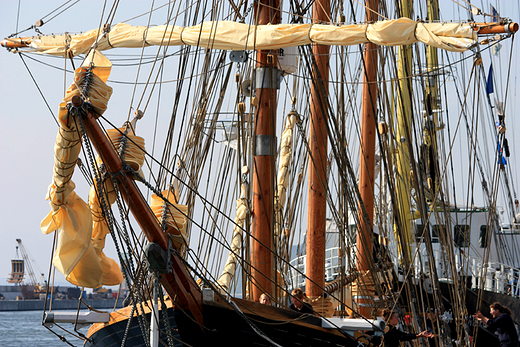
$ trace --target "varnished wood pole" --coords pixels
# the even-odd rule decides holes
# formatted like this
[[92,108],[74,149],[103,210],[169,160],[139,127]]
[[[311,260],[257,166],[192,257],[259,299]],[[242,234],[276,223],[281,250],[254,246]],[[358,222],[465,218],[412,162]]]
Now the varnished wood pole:
[[[156,242],[164,249],[168,249],[168,236],[161,228],[156,217],[151,210],[131,176],[131,174],[123,170],[122,161],[97,121],[97,117],[92,112],[87,111],[83,119],[85,122],[85,130],[91,141],[106,167],[108,172],[121,174],[116,176],[120,192],[149,242]],[[190,311],[198,322],[203,325],[202,306],[202,295],[198,286],[190,275],[178,257],[171,256],[173,272],[161,275],[161,282],[168,293],[177,306]],[[77,107],[81,106],[83,100],[77,95],[71,99],[72,104]]]
[[[369,265],[372,261],[372,234],[374,199],[374,180],[375,158],[376,120],[377,94],[377,83],[376,85],[378,46],[372,43],[368,43],[365,47],[362,98],[361,121],[361,141],[360,158],[359,181],[359,189],[363,206],[359,206],[358,218],[359,222],[357,236],[357,268],[362,273],[366,272],[371,267]],[[370,310],[366,305],[373,300],[362,299],[363,293],[363,283],[358,284],[358,295],[359,313],[363,316],[370,317]],[[365,17],[368,24],[377,20],[378,1],[374,0],[366,0],[367,8]],[[366,210],[367,220],[365,220],[365,214],[362,210]]]
[[500,23],[473,23],[473,29],[478,32],[479,35],[493,34],[500,33],[514,33],[518,31],[519,27],[518,23],[498,24]]
[[[328,139],[327,132],[328,105],[329,59],[329,46],[312,44],[313,58],[310,109],[310,121],[309,144],[310,154],[309,163],[308,202],[307,214],[306,261],[306,272],[307,278],[305,291],[308,297],[318,297],[322,295],[325,282],[325,245],[327,181],[326,177],[327,167],[327,143]],[[318,0],[313,3],[313,23],[330,22],[330,0]]]
[[[118,178],[119,182],[120,192],[127,202],[132,213],[149,241],[157,243],[164,249],[168,249],[168,236],[161,228],[157,221],[157,219],[142,196],[133,179],[125,171],[124,176]],[[122,161],[98,123],[95,117],[91,112],[87,112],[87,116],[83,119],[87,122],[85,124],[85,129],[88,135],[104,163],[109,173],[120,173],[122,169]],[[81,105],[81,98],[77,95],[72,98],[73,106]]]
[[[251,299],[257,301],[262,293],[272,294],[274,290],[275,275],[274,266],[274,257],[272,251],[274,223],[273,217],[274,201],[274,156],[276,149],[275,126],[276,120],[277,90],[274,84],[277,72],[277,50],[259,50],[257,54],[257,80],[261,83],[260,88],[256,87],[256,96],[258,100],[255,123],[255,148],[253,174],[253,195],[252,232],[253,238],[251,242],[251,275],[252,279],[251,294]],[[255,17],[259,25],[271,23],[276,24],[280,23],[279,0],[264,0],[258,2],[255,8]],[[263,69],[263,77],[260,77],[259,69]]]
[[1,45],[2,47],[11,48],[22,48],[27,47],[31,44],[32,40],[29,36],[24,38],[11,38],[5,39],[1,41]]

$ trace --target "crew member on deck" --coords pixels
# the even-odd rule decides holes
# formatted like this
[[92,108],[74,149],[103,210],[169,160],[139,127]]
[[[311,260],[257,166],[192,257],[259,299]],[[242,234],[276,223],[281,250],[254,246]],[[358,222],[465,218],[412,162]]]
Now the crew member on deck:
[[262,293],[259,299],[259,302],[262,304],[271,305],[271,300],[269,296],[265,293]]
[[298,312],[302,313],[313,314],[315,313],[313,309],[312,310],[312,306],[304,302],[303,301],[304,294],[301,288],[296,288],[291,292],[292,300],[292,304],[288,307],[291,309]]
[[493,332],[497,332],[501,347],[518,347],[518,335],[513,321],[511,315],[511,311],[497,302],[494,302],[490,307],[490,312],[493,318],[487,318],[479,311],[474,315],[475,319],[483,322],[487,325],[487,329]]
[[429,333],[427,330],[422,332],[418,334],[408,334],[401,331],[397,329],[399,321],[397,314],[391,310],[385,309],[383,313],[383,316],[389,327],[389,330],[385,333],[383,338],[384,342],[384,347],[398,347],[400,341],[410,341],[422,337],[430,338],[433,337],[433,333]]
[[[437,313],[435,309],[429,308],[427,313],[426,324],[428,331],[429,332],[433,334],[435,337],[435,332],[437,323]],[[429,339],[428,337],[429,345],[431,347],[436,347],[436,342],[434,338],[434,337],[430,337]]]

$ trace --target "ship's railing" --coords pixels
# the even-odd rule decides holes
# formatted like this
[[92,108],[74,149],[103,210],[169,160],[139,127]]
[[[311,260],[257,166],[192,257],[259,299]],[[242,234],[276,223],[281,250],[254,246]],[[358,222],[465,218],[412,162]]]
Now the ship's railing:
[[500,233],[503,234],[520,234],[520,223],[516,223],[512,222],[514,223],[502,223],[500,226]]
[[[512,296],[516,297],[520,297],[520,268],[515,268],[508,265],[496,262],[490,262],[483,264],[481,259],[471,257],[469,260],[469,268],[464,271],[467,275],[471,277],[471,288],[475,290],[482,289],[493,292]],[[326,249],[325,260],[325,281],[333,281],[340,273],[340,268],[339,249],[336,247]],[[290,262],[293,268],[290,272],[290,284],[291,288],[300,287],[305,287],[305,282],[306,264],[306,254],[294,259]],[[439,278],[454,279],[451,274],[452,269],[445,264],[442,252],[441,250],[434,250],[434,258],[436,262],[436,267]],[[460,272],[461,266],[460,265],[459,257],[455,257],[455,267]],[[418,269],[421,264],[417,263]],[[461,278],[459,273],[457,277]],[[423,266],[425,265],[423,260]]]
[[441,279],[448,279],[461,278],[462,273],[471,278],[471,289],[476,290],[483,289],[487,291],[508,295],[516,297],[520,297],[520,269],[498,262],[491,262],[483,263],[481,259],[472,257],[468,260],[464,260],[464,265],[461,266],[459,256],[455,257],[455,268],[458,272],[457,276],[452,276],[453,269],[447,267],[443,258],[441,250],[435,250],[434,255],[438,277]]
[[504,264],[493,262],[489,262],[488,264],[484,264],[477,259],[473,259],[471,271],[472,279],[472,290],[483,289],[497,293],[509,295],[515,297],[520,297],[520,269],[508,266]]
[[[340,265],[339,248],[334,247],[326,249],[325,254],[325,280],[330,281],[334,280],[339,275],[340,271]],[[301,275],[306,273],[306,255],[302,255],[290,261],[291,266],[293,267],[290,272],[290,282],[292,288],[301,287],[305,286],[305,276]],[[293,270],[295,269],[299,271]]]

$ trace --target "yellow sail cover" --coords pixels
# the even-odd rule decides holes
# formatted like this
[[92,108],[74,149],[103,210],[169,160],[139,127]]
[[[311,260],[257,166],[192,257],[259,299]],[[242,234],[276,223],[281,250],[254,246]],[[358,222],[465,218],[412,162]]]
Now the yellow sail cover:
[[[82,67],[76,70],[74,82],[67,91],[59,110],[59,120],[60,126],[55,145],[55,160],[53,182],[50,186],[47,196],[52,210],[41,222],[41,229],[44,234],[48,234],[59,229],[58,234],[58,242],[53,259],[53,264],[66,278],[72,284],[84,287],[95,288],[104,285],[117,285],[123,282],[123,278],[120,269],[115,261],[105,256],[103,252],[105,238],[109,231],[108,227],[100,215],[100,206],[92,187],[88,206],[74,191],[75,185],[71,180],[81,147],[81,139],[76,127],[77,123],[69,117],[65,104],[75,95],[79,94],[85,75],[86,68]],[[93,52],[87,60],[85,66],[93,60],[95,66],[92,87],[89,97],[96,112],[102,114],[106,109],[108,100],[112,93],[112,89],[105,84],[110,68],[110,62],[99,52]],[[108,188],[109,200],[114,201],[113,192]]]
[[179,204],[179,195],[177,189],[172,186],[171,188],[162,192],[162,198],[156,194],[153,194],[151,198],[151,210],[157,218],[160,223],[165,223],[167,227],[165,231],[169,234],[175,248],[183,252],[189,241],[189,236],[187,232],[187,222],[188,206]]
[[76,55],[88,53],[92,47],[100,51],[118,47],[140,47],[154,45],[174,46],[187,45],[226,50],[266,50],[297,46],[315,43],[325,45],[355,45],[371,42],[375,44],[388,46],[405,45],[420,42],[445,50],[457,52],[465,51],[477,43],[477,34],[469,23],[427,23],[417,22],[407,18],[382,21],[371,24],[347,25],[317,24],[298,24],[252,25],[228,21],[207,22],[191,27],[164,25],[152,27],[134,26],[124,23],[119,23],[106,33],[98,28],[79,35],[45,36],[32,38],[31,46],[41,53],[53,55],[65,56],[69,53]]

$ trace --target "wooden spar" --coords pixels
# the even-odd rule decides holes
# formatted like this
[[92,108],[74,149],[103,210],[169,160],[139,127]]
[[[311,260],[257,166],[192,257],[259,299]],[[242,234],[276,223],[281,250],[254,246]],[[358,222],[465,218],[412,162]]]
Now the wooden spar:
[[[409,45],[398,46],[398,56],[397,60],[398,70],[398,80],[396,84],[397,106],[396,112],[397,126],[397,154],[396,165],[398,174],[397,175],[396,184],[398,221],[394,226],[394,232],[397,243],[400,260],[405,266],[406,270],[411,263],[411,245],[413,241],[411,234],[411,222],[412,218],[411,209],[411,175],[410,158],[411,152],[410,141],[412,141],[411,131],[412,117],[411,113],[412,107],[411,95],[412,91],[410,78],[412,66],[412,51]],[[413,7],[405,0],[401,5],[401,15],[410,18],[412,15]]]
[[[118,181],[119,191],[124,198],[146,237],[148,241],[158,243],[164,250],[168,249],[168,236],[161,228],[155,216],[152,212],[130,174],[123,169],[122,161],[97,121],[97,117],[88,110],[83,118],[85,125],[85,130],[95,148],[109,172],[114,174],[122,173],[114,176]],[[177,256],[171,255],[173,273],[161,274],[161,282],[171,298],[179,307],[190,311],[202,327],[203,322],[202,311],[202,295],[198,286]],[[77,95],[70,100],[75,107],[82,106],[83,100]]]
[[[519,27],[518,23],[509,23],[505,24],[495,23],[473,23],[472,25],[475,31],[476,31],[481,35],[507,33],[514,33],[518,31]],[[29,47],[31,44],[33,39],[38,37],[24,37],[20,38],[6,38],[0,42],[1,46],[9,49],[24,48]]]
[[[162,230],[157,222],[155,217],[150,209],[142,197],[140,192],[127,172],[125,176],[125,181],[120,189],[122,194],[126,199],[133,214],[142,217],[137,220],[140,226],[147,237],[148,241],[158,243],[164,249],[168,249],[168,237]],[[86,131],[106,167],[108,172],[113,173],[117,173],[121,172],[123,166],[122,161],[106,136],[99,126],[95,117],[92,113],[88,112],[85,120],[87,120]],[[77,95],[70,100],[75,107],[81,106],[82,102],[80,97]]]
[[28,47],[31,43],[33,38],[29,37],[25,37],[23,38],[11,38],[5,39],[1,41],[1,45],[2,47],[11,48],[19,48]]
[[[362,96],[361,123],[361,140],[359,178],[359,189],[362,201],[360,202],[364,207],[360,206],[358,214],[357,253],[358,262],[357,267],[362,274],[369,270],[372,262],[372,233],[374,202],[374,181],[375,159],[376,119],[377,95],[377,68],[378,46],[372,43],[367,43],[365,47],[364,58],[364,66]],[[365,317],[369,317],[371,313],[368,305],[374,298],[368,298],[367,286],[360,280],[357,286],[357,292],[359,309],[358,313]],[[367,0],[366,12],[365,17],[368,24],[377,20],[378,0]],[[365,220],[365,211],[368,218]]]
[[[312,48],[315,63],[312,67],[312,75],[310,109],[309,158],[308,206],[307,213],[306,260],[306,273],[307,277],[305,290],[307,295],[312,298],[322,296],[325,283],[325,245],[327,181],[326,177],[327,167],[327,146],[328,92],[329,70],[329,46],[314,44]],[[313,3],[313,23],[330,22],[330,0],[320,0]]]
[[[439,78],[434,74],[427,78],[426,115],[427,118],[432,117],[433,125],[429,130],[423,130],[425,138],[425,142],[432,154],[432,159],[438,156],[438,148],[436,136],[437,128],[439,121],[439,114],[433,111],[442,107],[437,99],[439,94],[438,86]],[[443,303],[441,299],[436,262],[430,260],[429,266],[433,296],[434,307],[439,308],[443,308]],[[427,218],[427,212],[423,209],[427,206],[424,204],[418,204],[419,207],[424,206],[421,212],[423,220],[423,225],[428,225],[424,234],[426,251],[429,257],[433,258],[434,254],[431,237],[429,232],[430,228]],[[433,47],[428,47],[426,59],[428,71],[432,71],[438,67],[438,50]],[[439,5],[437,0],[428,0],[428,19],[432,21],[436,21],[440,19],[439,10]],[[435,190],[438,167],[438,162],[435,161],[428,166],[435,169],[429,170],[430,176],[427,180],[430,189]],[[431,111],[431,115],[427,114]]]
[[473,23],[473,29],[479,33],[477,34],[484,35],[488,34],[507,33],[514,33],[518,31],[519,27],[518,23],[498,24],[500,23]]
[[[426,89],[427,93],[425,102],[426,104],[426,117],[431,117],[433,122],[433,128],[424,131],[426,140],[425,142],[435,153],[432,157],[437,159],[437,147],[436,134],[439,121],[438,113],[432,110],[440,108],[438,97],[439,94],[438,89],[438,80],[437,76],[433,75],[427,79],[427,84]],[[429,45],[426,52],[427,66],[429,72],[438,68],[438,49]],[[440,19],[438,0],[428,0],[428,19],[432,21],[436,21]],[[435,189],[435,177],[431,177],[436,174],[429,169],[429,175],[428,184],[430,189]],[[432,162],[430,165],[436,167]],[[431,115],[427,114],[431,111]],[[425,119],[427,122],[429,119]],[[436,264],[433,261],[432,264]]]
[[[261,50],[257,54],[257,71],[263,71],[263,77],[259,78],[259,72],[256,77],[262,84],[256,91],[258,102],[255,123],[255,134],[253,180],[253,199],[251,255],[251,299],[257,301],[262,293],[273,294],[275,277],[274,258],[272,250],[274,225],[274,178],[275,128],[277,97],[276,83],[277,73],[277,51]],[[255,7],[255,18],[258,18],[258,25],[280,23],[279,0],[261,0]]]

